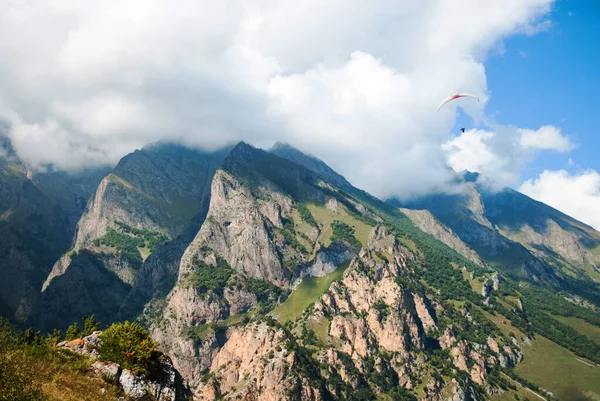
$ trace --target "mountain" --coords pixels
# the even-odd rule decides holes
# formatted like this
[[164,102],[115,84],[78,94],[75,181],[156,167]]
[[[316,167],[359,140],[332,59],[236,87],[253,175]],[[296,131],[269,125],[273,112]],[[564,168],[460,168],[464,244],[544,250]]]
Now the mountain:
[[[594,399],[600,396],[600,342],[600,303],[594,278],[598,232],[551,208],[468,172],[457,177],[458,195],[433,195],[402,204],[394,200],[382,201],[357,188],[322,161],[281,143],[266,151],[242,142],[215,152],[205,152],[170,143],[155,143],[127,155],[103,177],[89,197],[67,246],[63,246],[37,295],[32,295],[32,326],[61,339],[55,328],[78,334],[72,323],[93,314],[103,327],[126,320],[142,323],[172,363],[174,377],[180,375],[196,400],[236,399],[241,400],[496,400],[537,398]],[[41,205],[65,202],[36,196]],[[83,361],[81,371],[92,372],[92,361]]]
[[287,143],[278,142],[268,151],[282,158],[287,159],[312,171],[323,176],[331,184],[341,188],[348,188],[352,186],[345,178],[336,172],[321,160],[311,155],[308,155],[296,149]]
[[575,291],[597,303],[600,299],[600,234],[592,228],[549,206],[534,200],[512,189],[504,187],[477,173],[463,172],[458,178],[464,193],[451,195],[443,194],[430,195],[401,204],[396,200],[389,200],[391,204],[412,209],[428,210],[433,216],[451,229],[459,238],[493,265],[516,279],[523,279],[570,291]]
[[[94,313],[101,322],[106,323],[128,317],[156,293],[168,291],[177,274],[176,266],[190,234],[198,229],[206,212],[210,195],[210,183],[215,170],[227,154],[228,149],[208,153],[169,143],[156,143],[136,151],[124,157],[100,183],[95,193],[89,200],[77,227],[73,247],[55,263],[42,288],[40,303],[37,309],[37,325],[41,328],[65,328],[81,316]],[[124,301],[132,291],[140,295],[124,305]]]
[[67,173],[49,170],[44,172],[32,171],[17,156],[8,139],[1,136],[0,141],[0,169],[0,271],[4,279],[0,283],[0,312],[14,321],[24,322],[29,320],[39,296],[43,281],[60,255],[69,249],[77,222],[82,214],[87,199],[95,189],[107,169],[92,169],[71,173]]

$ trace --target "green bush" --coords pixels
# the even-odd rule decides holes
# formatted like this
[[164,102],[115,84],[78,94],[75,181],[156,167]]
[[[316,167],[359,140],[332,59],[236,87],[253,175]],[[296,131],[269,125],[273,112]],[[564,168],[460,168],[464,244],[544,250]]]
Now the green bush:
[[333,233],[331,237],[332,242],[338,241],[342,241],[346,242],[351,246],[357,249],[361,249],[362,245],[358,239],[354,235],[355,230],[348,225],[338,220],[334,220],[331,225],[333,230]]
[[80,332],[79,325],[75,321],[67,330],[65,335],[65,339],[66,341],[70,341],[82,337],[82,333]]
[[295,226],[293,220],[289,219],[282,218],[283,223],[284,227],[281,232],[285,239],[288,244],[298,251],[306,254],[307,250],[298,240],[296,236]]
[[119,364],[124,368],[151,378],[157,378],[161,370],[160,358],[161,354],[158,350],[158,344],[151,339],[147,331],[138,323],[126,321],[126,322],[113,324],[101,334],[102,343],[99,349],[100,356],[100,360],[105,361],[111,361]]
[[201,260],[197,259],[193,262],[196,268],[182,283],[182,287],[191,287],[196,289],[201,294],[210,293],[214,293],[221,296],[230,278],[235,272],[222,257],[217,255],[217,266],[212,266],[207,264]]
[[[42,395],[40,385],[34,384],[35,373],[29,364],[23,362],[22,353],[16,349],[16,344],[18,337],[6,319],[0,316],[0,401],[40,401],[45,399]],[[36,334],[33,334],[34,339]]]
[[301,218],[303,220],[310,225],[318,229],[318,225],[312,214],[306,205],[302,203],[297,203],[295,206],[298,211]]
[[143,239],[118,232],[111,228],[108,228],[106,233],[102,238],[94,240],[93,242],[95,246],[104,245],[115,248],[117,254],[120,255],[130,263],[134,267],[140,267],[142,264],[142,259],[138,247],[142,247],[146,244]]
[[99,322],[95,320],[95,317],[93,313],[91,316],[84,317],[83,319],[84,327],[82,335],[85,337],[91,334],[95,331],[101,330],[100,329],[100,324]]
[[141,237],[145,243],[145,246],[152,252],[159,248],[168,242],[168,237],[163,234],[159,232],[153,231],[146,229],[141,229],[133,228],[126,224],[115,220],[116,225],[124,232],[129,234],[130,233],[139,238]]

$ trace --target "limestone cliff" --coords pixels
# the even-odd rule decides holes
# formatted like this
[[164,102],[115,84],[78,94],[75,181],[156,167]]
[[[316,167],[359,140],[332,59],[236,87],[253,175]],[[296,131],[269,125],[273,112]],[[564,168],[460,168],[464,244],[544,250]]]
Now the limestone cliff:
[[[110,174],[104,178],[89,201],[77,227],[73,248],[58,260],[43,284],[40,304],[37,313],[38,326],[45,327],[50,323],[63,327],[83,315],[94,313],[108,322],[120,316],[121,307],[133,285],[136,293],[143,293],[145,297],[164,296],[171,288],[157,292],[151,288],[158,286],[157,279],[163,279],[172,286],[177,273],[173,271],[179,263],[183,241],[190,239],[189,230],[197,230],[206,213],[210,196],[210,185],[214,173],[225,157],[229,149],[208,153],[168,143],[150,145],[123,158]],[[114,290],[108,303],[93,295],[96,290],[96,273],[104,277],[102,282]],[[142,299],[133,306],[128,305],[122,315],[127,317],[127,309],[140,310],[146,299]],[[73,256],[84,251],[89,255],[73,264]],[[65,301],[72,293],[83,297],[77,302]],[[149,256],[171,242],[176,242],[154,257]],[[157,260],[160,269],[144,268],[146,261],[151,266],[157,267]]]

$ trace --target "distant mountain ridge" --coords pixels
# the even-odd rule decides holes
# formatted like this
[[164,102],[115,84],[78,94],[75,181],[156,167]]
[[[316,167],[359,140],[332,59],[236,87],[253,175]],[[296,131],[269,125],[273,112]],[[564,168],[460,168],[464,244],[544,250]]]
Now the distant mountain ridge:
[[459,237],[491,263],[517,278],[529,278],[535,281],[544,281],[551,285],[572,289],[578,286],[589,295],[599,300],[597,290],[600,280],[600,234],[591,227],[551,207],[509,188],[502,187],[477,173],[465,172],[457,176],[468,189],[468,193],[457,195],[435,194],[401,203],[393,199],[387,200],[390,204],[416,209],[427,209],[438,219],[453,230]]

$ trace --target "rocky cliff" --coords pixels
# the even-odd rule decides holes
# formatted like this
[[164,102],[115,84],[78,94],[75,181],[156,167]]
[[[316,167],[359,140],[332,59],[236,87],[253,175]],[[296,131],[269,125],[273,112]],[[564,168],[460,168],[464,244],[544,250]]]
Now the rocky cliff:
[[[153,335],[173,359],[174,365],[187,381],[198,399],[325,399],[347,396],[356,390],[367,397],[386,394],[423,392],[425,399],[443,399],[446,393],[467,399],[472,394],[484,394],[488,371],[495,365],[516,363],[522,357],[520,351],[497,331],[482,314],[466,305],[457,309],[419,281],[419,256],[398,241],[387,227],[376,222],[384,220],[377,210],[327,181],[323,175],[241,143],[231,153],[213,177],[210,202],[206,220],[182,256],[176,285],[162,302],[147,307],[144,318],[151,324]],[[268,315],[273,306],[285,299],[285,295],[305,274],[327,275],[350,257],[350,263],[341,280],[330,285],[313,305],[294,321],[279,321]],[[442,365],[452,373],[441,376],[434,362],[443,350]],[[456,336],[456,325],[475,331],[470,337]],[[495,352],[488,346],[488,339],[507,349]],[[355,229],[368,230],[362,242],[357,239]],[[259,288],[266,288],[277,297],[267,296]],[[469,249],[452,237],[461,250]],[[419,377],[428,377],[426,384],[417,382]],[[333,268],[322,268],[328,262]]]
[[[154,290],[163,284],[173,284],[177,273],[173,268],[179,261],[184,242],[190,239],[189,231],[198,229],[206,213],[210,196],[210,184],[215,171],[222,162],[229,149],[207,153],[177,145],[160,143],[147,146],[123,158],[98,186],[77,225],[73,248],[56,262],[44,283],[37,315],[37,324],[41,327],[64,327],[82,315],[94,313],[104,322],[110,322],[120,316],[124,317],[141,308],[148,299],[136,299],[135,305],[127,305],[121,314],[121,307],[132,288],[144,297],[163,296],[171,289]],[[99,283],[106,287],[110,299],[106,301],[97,292]],[[169,246],[164,252],[160,249]]]
[[400,245],[385,227],[377,226],[372,230],[368,244],[352,261],[339,282],[334,282],[313,306],[295,321],[279,322],[269,318],[225,327],[200,339],[196,345],[194,359],[202,362],[190,383],[195,390],[196,397],[201,400],[228,399],[265,399],[272,400],[313,399],[317,400],[352,396],[354,392],[369,400],[385,394],[399,396],[420,393],[423,400],[460,399],[473,399],[493,390],[486,383],[488,373],[495,365],[512,366],[522,360],[522,353],[497,330],[480,328],[457,339],[456,327],[477,327],[490,322],[474,310],[456,309],[450,304],[436,299],[435,293],[427,293],[415,280],[415,258],[408,249]]

